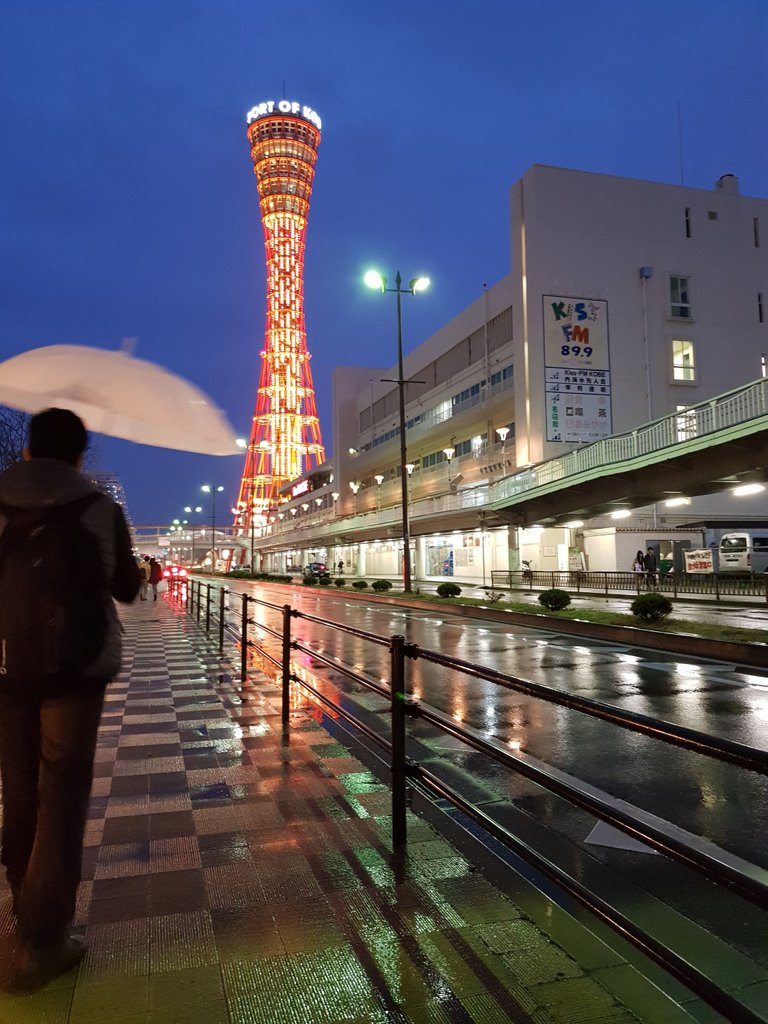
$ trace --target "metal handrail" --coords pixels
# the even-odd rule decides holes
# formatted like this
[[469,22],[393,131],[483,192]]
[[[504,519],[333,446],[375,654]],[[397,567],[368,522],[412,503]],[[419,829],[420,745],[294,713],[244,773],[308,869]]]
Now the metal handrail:
[[[566,588],[577,593],[599,591],[607,595],[610,591],[641,594],[649,589],[647,574],[624,570],[559,570],[523,569],[519,570],[491,570],[491,590]],[[768,573],[737,574],[722,572],[699,574],[657,573],[651,582],[653,591],[670,594],[676,598],[680,595],[712,595],[718,600],[724,597],[738,596],[765,599],[768,603]]]
[[724,863],[702,850],[687,847],[684,843],[648,822],[639,827],[637,817],[598,797],[586,793],[567,782],[552,776],[542,769],[511,754],[469,726],[456,724],[450,717],[437,709],[419,702],[414,714],[501,764],[516,771],[536,784],[586,811],[648,846],[659,851],[717,881],[724,882],[742,896],[759,905],[768,908],[768,872],[754,866],[754,872],[746,872]]
[[[568,696],[540,684],[522,680],[407,643],[402,636],[383,637],[370,633],[363,637],[390,648],[390,688],[384,688],[291,636],[291,619],[302,619],[358,636],[366,632],[293,609],[290,605],[269,606],[283,613],[283,658],[280,662],[248,639],[248,603],[255,598],[241,594],[241,678],[244,683],[247,675],[246,655],[249,647],[256,647],[269,662],[282,670],[283,728],[289,728],[290,684],[296,683],[390,754],[393,844],[396,849],[406,846],[407,785],[414,782],[445,798],[585,907],[711,1006],[737,1024],[764,1024],[764,1020],[715,984],[696,967],[648,933],[577,880],[529,846],[425,768],[406,757],[406,718],[417,716],[569,802],[759,906],[768,907],[768,872],[754,865],[744,872],[695,847],[689,847],[651,824],[585,792],[510,753],[469,726],[460,725],[435,707],[407,698],[406,662],[421,659],[480,678],[510,686],[544,701],[564,706],[703,754],[763,773],[768,770],[768,752],[700,733],[584,698]],[[298,650],[369,688],[391,702],[391,741],[381,736],[335,701],[292,671],[290,651]],[[191,586],[192,606],[195,591]]]
[[505,674],[497,670],[476,665],[448,655],[416,647],[418,653],[412,656],[462,672],[473,677],[493,682],[536,698],[610,722],[621,727],[672,743],[694,752],[710,756],[762,774],[768,774],[768,751],[707,734],[589,698],[567,693],[545,685]]

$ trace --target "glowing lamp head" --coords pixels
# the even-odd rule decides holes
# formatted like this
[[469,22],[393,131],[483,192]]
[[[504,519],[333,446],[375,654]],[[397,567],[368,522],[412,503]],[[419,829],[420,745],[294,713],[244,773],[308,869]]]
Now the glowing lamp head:
[[370,269],[365,274],[363,279],[366,286],[374,290],[385,291],[387,279],[376,270]]
[[430,284],[430,278],[425,276],[420,276],[411,280],[410,285],[410,289],[414,294],[426,290]]

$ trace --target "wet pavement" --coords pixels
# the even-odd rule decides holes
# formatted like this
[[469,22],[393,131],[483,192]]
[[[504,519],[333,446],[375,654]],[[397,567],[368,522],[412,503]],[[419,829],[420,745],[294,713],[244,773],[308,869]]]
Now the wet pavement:
[[[76,927],[91,943],[81,967],[28,997],[0,994],[1,1024],[321,1024],[325,1022],[449,1022],[565,1024],[572,1022],[682,1022],[694,1019],[567,912],[516,875],[500,888],[417,814],[409,812],[409,846],[404,859],[392,856],[389,792],[347,745],[326,729],[316,707],[295,696],[288,738],[283,737],[277,688],[255,668],[243,687],[183,610],[161,600],[125,609],[125,669],[108,691],[99,739]],[[0,894],[0,982],[7,980],[15,939],[9,893],[3,884]],[[688,997],[695,1020],[717,1020]]]

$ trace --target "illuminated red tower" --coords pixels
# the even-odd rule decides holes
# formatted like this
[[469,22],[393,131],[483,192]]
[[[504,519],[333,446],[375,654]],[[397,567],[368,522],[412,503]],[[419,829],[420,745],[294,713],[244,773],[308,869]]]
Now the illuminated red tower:
[[267,510],[281,502],[280,488],[325,459],[317,414],[306,340],[303,294],[305,235],[315,165],[320,139],[321,120],[311,108],[286,100],[259,103],[247,114],[248,134],[258,188],[265,239],[267,278],[267,311],[265,340],[255,412],[237,507],[243,511],[238,523],[243,534],[257,523],[264,523]]

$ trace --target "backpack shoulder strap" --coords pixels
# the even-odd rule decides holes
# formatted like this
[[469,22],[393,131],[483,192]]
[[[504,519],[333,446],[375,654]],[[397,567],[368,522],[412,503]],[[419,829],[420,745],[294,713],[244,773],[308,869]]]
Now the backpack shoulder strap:
[[101,491],[94,491],[80,497],[62,505],[49,507],[45,512],[45,516],[49,515],[55,515],[57,512],[64,513],[68,516],[78,518],[99,499],[106,497]]

